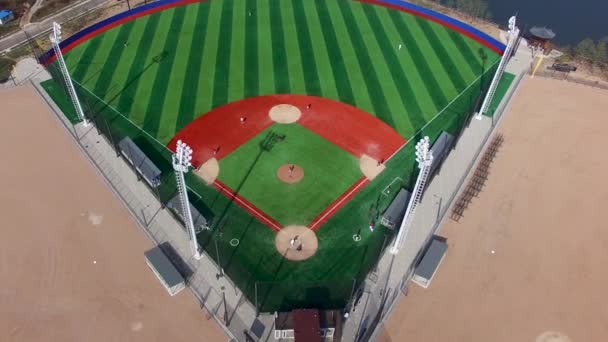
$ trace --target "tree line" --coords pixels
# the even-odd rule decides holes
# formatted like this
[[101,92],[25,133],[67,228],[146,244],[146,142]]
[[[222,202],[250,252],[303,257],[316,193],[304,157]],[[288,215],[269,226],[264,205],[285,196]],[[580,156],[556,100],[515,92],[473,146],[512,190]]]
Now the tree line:
[[600,67],[608,67],[608,36],[604,38],[596,41],[590,38],[584,39],[574,46],[569,46],[562,48],[563,51],[568,57],[573,58],[581,59]]

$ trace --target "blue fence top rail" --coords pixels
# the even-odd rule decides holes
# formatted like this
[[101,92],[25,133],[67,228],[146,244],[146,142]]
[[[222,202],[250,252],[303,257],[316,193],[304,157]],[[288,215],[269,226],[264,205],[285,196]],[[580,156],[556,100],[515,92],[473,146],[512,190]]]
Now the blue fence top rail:
[[505,44],[472,26],[449,16],[424,7],[401,0],[375,0],[378,2],[393,5],[401,8],[419,13],[436,19],[442,22],[453,26],[459,29],[463,32],[467,32],[478,38],[482,41],[502,52],[506,49]]
[[[506,47],[503,43],[473,27],[456,19],[427,8],[400,0],[357,0],[371,3],[396,7],[415,14],[432,18],[438,22],[454,28],[461,32],[466,33],[485,45],[502,54]],[[70,46],[85,37],[91,34],[100,33],[108,29],[114,24],[120,21],[132,20],[138,17],[168,8],[191,3],[204,1],[206,0],[161,0],[156,2],[140,6],[108,18],[84,29],[61,42],[60,46],[63,52],[64,48]],[[43,64],[47,64],[53,61],[55,56],[55,52],[51,49],[39,57],[39,61]]]

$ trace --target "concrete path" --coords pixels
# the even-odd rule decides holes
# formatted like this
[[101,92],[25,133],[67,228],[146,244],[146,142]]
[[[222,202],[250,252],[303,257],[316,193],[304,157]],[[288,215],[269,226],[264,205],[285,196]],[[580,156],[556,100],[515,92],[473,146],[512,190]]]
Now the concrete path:
[[20,45],[27,40],[27,35],[22,31],[26,31],[31,37],[35,37],[49,30],[53,21],[62,23],[68,20],[81,15],[95,8],[100,6],[109,1],[110,0],[87,0],[68,8],[52,16],[48,17],[41,22],[28,24],[18,31],[10,35],[0,39],[0,53],[12,48]]

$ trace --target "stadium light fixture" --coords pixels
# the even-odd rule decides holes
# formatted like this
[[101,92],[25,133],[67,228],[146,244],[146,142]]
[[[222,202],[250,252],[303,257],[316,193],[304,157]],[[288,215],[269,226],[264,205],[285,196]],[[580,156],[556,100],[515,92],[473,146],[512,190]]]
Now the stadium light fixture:
[[77,115],[82,122],[85,127],[88,127],[90,124],[86,118],[83,111],[81,106],[80,101],[76,92],[71,78],[63,57],[60,46],[61,40],[61,33],[62,35],[61,26],[57,22],[53,22],[52,26],[53,30],[50,36],[50,40],[52,44],[61,72],[71,100],[74,107]]
[[407,237],[412,221],[414,212],[421,199],[433,160],[432,152],[430,150],[430,140],[428,136],[426,136],[416,144],[416,160],[418,163],[418,167],[420,170],[412,195],[400,226],[398,234],[389,252],[394,255],[398,254],[401,241]]
[[187,144],[180,140],[178,140],[176,146],[176,152],[172,157],[173,167],[175,171],[178,190],[178,194],[180,198],[180,203],[182,210],[182,216],[188,230],[190,237],[192,251],[195,259],[199,260],[202,256],[201,250],[196,239],[196,233],[192,218],[185,180],[184,174],[188,172],[191,166],[193,151]]
[[475,116],[476,120],[481,120],[489,108],[491,102],[494,97],[497,88],[501,78],[506,68],[506,66],[511,57],[511,56],[519,37],[520,31],[516,25],[516,17],[512,16],[509,20],[508,25],[509,30],[507,34],[507,45],[491,83],[485,98],[479,111]]

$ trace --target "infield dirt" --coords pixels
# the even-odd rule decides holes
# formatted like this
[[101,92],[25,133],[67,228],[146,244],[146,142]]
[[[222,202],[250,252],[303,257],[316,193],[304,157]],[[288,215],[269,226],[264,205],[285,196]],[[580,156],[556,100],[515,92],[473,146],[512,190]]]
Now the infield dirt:
[[171,298],[145,264],[143,252],[152,246],[131,218],[126,210],[108,188],[32,87],[28,86],[0,91],[3,121],[0,127],[0,145],[3,161],[0,171],[0,210],[2,214],[2,246],[0,250],[0,341],[183,341],[195,338],[207,341],[221,341],[227,338],[187,290]]
[[608,258],[608,233],[605,208],[608,204],[607,163],[605,133],[608,126],[608,92],[561,81],[536,78],[525,80],[497,130],[504,135],[505,140],[490,168],[489,178],[478,198],[474,198],[459,222],[448,220],[439,233],[449,241],[447,254],[430,287],[425,290],[411,283],[407,297],[403,297],[393,312],[379,341],[505,341],[558,342],[608,341],[608,308],[605,297],[608,274],[605,263]]

